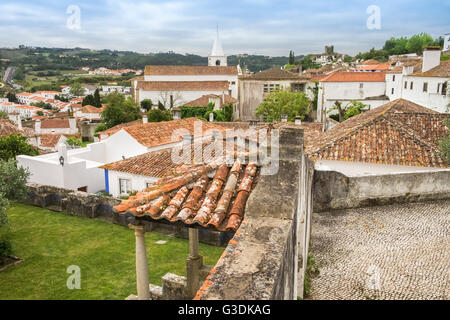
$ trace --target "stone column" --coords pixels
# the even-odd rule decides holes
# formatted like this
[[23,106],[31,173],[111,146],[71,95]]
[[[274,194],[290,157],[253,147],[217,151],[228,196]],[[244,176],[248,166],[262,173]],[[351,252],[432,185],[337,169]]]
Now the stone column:
[[203,264],[202,258],[199,254],[199,250],[198,229],[190,228],[189,231],[189,242],[190,252],[186,262],[187,270],[187,294],[189,298],[194,298],[200,286],[200,271]]
[[150,300],[149,282],[148,265],[146,252],[145,239],[145,233],[144,226],[137,226],[129,225],[130,228],[135,230],[136,242],[136,269],[137,291],[139,300]]

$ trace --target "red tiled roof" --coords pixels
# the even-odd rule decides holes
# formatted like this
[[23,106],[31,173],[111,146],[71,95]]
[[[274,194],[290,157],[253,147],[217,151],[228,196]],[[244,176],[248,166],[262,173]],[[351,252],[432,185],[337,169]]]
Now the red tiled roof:
[[83,113],[87,113],[98,114],[102,112],[103,110],[103,108],[99,108],[89,105],[85,105],[87,106],[82,107],[80,111]]
[[122,128],[141,144],[147,147],[153,147],[182,141],[181,135],[176,142],[172,138],[173,132],[178,129],[186,129],[192,135],[196,134],[194,128],[195,124],[200,124],[201,122],[203,132],[199,133],[202,137],[207,130],[215,130],[224,131],[228,129],[216,124],[195,118],[190,118],[186,119],[176,120],[154,123],[141,124],[139,125]]
[[[221,140],[213,141],[212,138],[207,140],[193,142],[190,147],[191,152],[187,154],[182,154],[183,146],[179,146],[158,151],[149,152],[141,155],[101,166],[100,168],[115,171],[160,178],[171,176],[179,175],[193,169],[209,163],[222,156],[228,156],[236,158],[238,154],[241,156],[249,156],[248,149],[243,152],[238,149],[237,145],[233,144],[234,150],[228,150],[226,140]],[[173,153],[181,157],[180,162],[174,162],[172,158]],[[201,154],[202,156],[196,164],[195,154]]]
[[335,72],[320,80],[322,82],[385,82],[385,72]]
[[431,77],[444,77],[449,78],[450,76],[450,60],[445,60],[447,61],[442,61],[441,60],[440,65],[425,72],[420,72],[412,74],[412,76]]
[[40,145],[44,147],[55,147],[58,142],[63,135],[61,134],[41,134],[40,137]]
[[358,63],[358,65],[375,65],[380,63],[380,62],[374,59],[369,59],[367,60],[366,60],[362,62]]
[[144,75],[237,75],[238,71],[236,66],[154,66],[146,66]]
[[330,130],[323,133],[311,141],[307,141],[306,152],[314,159],[354,161],[403,165],[435,167],[446,167],[444,160],[440,158],[436,140],[448,134],[447,129],[443,121],[448,115],[438,113],[406,100],[399,99],[356,116],[338,124]]
[[390,68],[390,64],[388,63],[379,63],[381,64],[372,65],[368,65],[357,69],[357,71],[375,70],[379,70],[384,71],[389,69]]
[[63,128],[70,128],[70,126],[69,119],[49,119],[41,122],[41,128],[44,129]]
[[210,98],[220,99],[220,106],[218,107],[222,107],[224,105],[233,104],[238,102],[238,100],[229,95],[225,94],[224,93],[224,98],[225,102],[223,104],[222,101],[222,96],[218,95],[211,94],[209,95],[204,95],[201,97],[197,99],[184,104],[184,106],[208,106]]
[[283,70],[278,67],[274,67],[245,77],[242,79],[249,80],[301,80],[302,78],[299,74],[295,74],[291,72],[284,70]]
[[139,89],[147,91],[228,91],[229,87],[228,81],[139,81],[137,87]]
[[244,217],[245,206],[249,195],[257,183],[258,167],[254,164],[243,165],[237,160],[231,169],[221,160],[192,170],[180,176],[162,179],[154,183],[151,187],[124,201],[119,205],[114,207],[114,211],[123,214],[131,214],[138,220],[160,221],[185,225],[196,225],[206,228],[211,228],[221,231],[237,231]]
[[20,130],[14,123],[7,119],[0,119],[0,136],[8,136],[12,134],[17,134],[22,135],[24,134],[23,130]]

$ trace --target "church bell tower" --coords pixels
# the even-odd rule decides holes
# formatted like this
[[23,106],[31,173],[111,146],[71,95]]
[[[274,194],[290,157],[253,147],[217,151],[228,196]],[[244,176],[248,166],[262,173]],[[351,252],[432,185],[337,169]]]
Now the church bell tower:
[[214,43],[211,54],[208,58],[208,66],[227,66],[227,57],[224,53],[219,37],[219,32],[217,27],[217,35],[215,40]]

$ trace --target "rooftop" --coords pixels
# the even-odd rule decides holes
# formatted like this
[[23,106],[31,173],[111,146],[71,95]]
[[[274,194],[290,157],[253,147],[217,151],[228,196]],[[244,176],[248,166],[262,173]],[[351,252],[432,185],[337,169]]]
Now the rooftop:
[[[181,135],[176,141],[172,137],[173,132],[178,129],[184,129],[195,137],[204,136],[207,131],[217,130],[222,131],[228,130],[225,127],[209,122],[195,118],[188,118],[185,119],[151,123],[144,124],[139,121],[135,121],[131,123],[120,125],[99,133],[101,135],[106,134],[111,135],[123,129],[125,131],[141,144],[147,147],[154,147],[183,141]],[[198,132],[194,129],[200,129],[200,123],[202,132]]]
[[213,90],[218,91],[228,91],[229,87],[228,81],[139,81],[137,85],[137,89],[142,89],[146,91],[209,91]]
[[[233,104],[238,102],[238,100],[227,94],[221,95],[207,94],[209,95],[204,95],[201,97],[197,99],[184,104],[184,106],[208,106],[209,103],[211,98],[215,99],[219,98],[221,102],[221,106],[224,105]],[[225,102],[223,104],[222,102],[222,98],[224,98]]]
[[385,72],[335,72],[320,80],[322,82],[385,82]]
[[63,128],[70,128],[70,124],[69,119],[49,119],[41,122],[41,128],[44,129]]
[[155,66],[146,66],[144,75],[148,76],[157,75],[219,75],[238,75],[238,71],[236,66]]
[[284,70],[283,70],[278,67],[274,67],[248,76],[243,77],[242,80],[303,80],[305,79],[298,74],[297,74]]
[[237,160],[231,168],[219,160],[198,168],[193,169],[180,176],[175,176],[161,179],[144,191],[123,201],[120,205],[114,207],[114,211],[123,214],[130,214],[138,220],[156,221],[170,223],[177,223],[187,226],[209,228],[221,231],[237,231],[244,217],[245,206],[249,195],[257,183],[259,168],[254,164],[243,165]]
[[450,76],[450,60],[445,60],[447,61],[442,61],[441,60],[440,65],[425,72],[417,72],[411,75],[411,76],[432,77],[442,77],[449,78]]
[[384,105],[353,117],[337,125],[330,130],[321,134],[307,145],[306,151],[314,160],[339,160],[416,166],[437,167],[447,167],[439,154],[439,150],[436,141],[449,133],[443,121],[450,115],[441,114],[403,99],[398,99]]

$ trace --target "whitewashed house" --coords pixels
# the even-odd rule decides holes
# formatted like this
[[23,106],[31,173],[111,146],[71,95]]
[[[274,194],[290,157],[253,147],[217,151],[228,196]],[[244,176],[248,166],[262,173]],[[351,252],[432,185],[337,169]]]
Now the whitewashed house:
[[67,118],[65,119],[49,119],[42,121],[39,119],[35,121],[35,133],[40,134],[52,134],[50,133],[59,134],[65,134],[70,135],[78,133],[78,129],[76,123],[76,118]]
[[385,95],[386,91],[385,72],[334,72],[319,81],[317,117],[321,123],[326,121],[328,111],[338,102],[345,106],[353,101],[358,101],[370,106],[371,109],[381,106],[389,101],[388,97]]
[[63,145],[58,148],[58,152],[34,157],[22,156],[17,157],[18,165],[28,169],[30,173],[29,182],[95,193],[105,189],[105,181],[108,177],[100,166],[146,153],[173,147],[182,143],[182,136],[171,137],[175,130],[183,129],[193,135],[195,139],[211,138],[213,130],[223,131],[227,128],[211,123],[193,118],[155,123],[133,122],[129,127],[120,126],[109,129],[109,134],[102,141],[91,144],[84,148],[69,150]]
[[386,74],[386,94],[391,101],[400,98],[408,100],[441,113],[446,113],[450,112],[449,106],[450,102],[450,94],[448,88],[448,83],[450,79],[450,60],[440,62],[441,52],[439,48],[428,48],[424,50],[422,63],[412,63],[397,67]]

